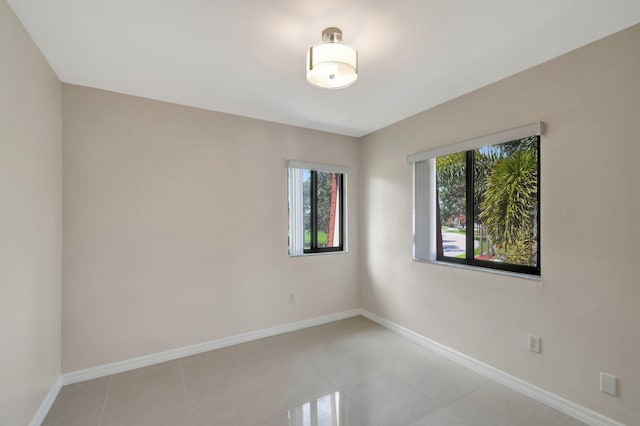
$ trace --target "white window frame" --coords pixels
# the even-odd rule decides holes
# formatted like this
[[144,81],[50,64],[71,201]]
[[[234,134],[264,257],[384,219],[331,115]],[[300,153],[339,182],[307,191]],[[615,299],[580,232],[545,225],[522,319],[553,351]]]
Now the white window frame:
[[[347,251],[347,225],[348,221],[347,196],[347,176],[351,174],[352,170],[350,167],[324,164],[294,160],[287,160],[288,176],[289,225],[291,233],[289,243],[289,257],[323,254],[343,253]],[[304,253],[304,230],[303,207],[303,193],[302,170],[304,169],[322,172],[339,173],[343,175],[342,187],[343,209],[343,236],[343,250],[320,253]]]

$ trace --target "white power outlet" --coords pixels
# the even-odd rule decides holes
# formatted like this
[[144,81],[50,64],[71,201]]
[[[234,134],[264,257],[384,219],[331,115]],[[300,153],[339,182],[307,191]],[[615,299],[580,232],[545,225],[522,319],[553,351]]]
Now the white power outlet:
[[617,377],[600,371],[600,390],[603,392],[613,396],[617,396],[618,392],[617,387]]
[[533,352],[537,353],[541,353],[541,339],[539,336],[533,335],[528,335],[528,349]]
[[289,293],[289,304],[294,304],[295,302],[295,294],[293,293]]

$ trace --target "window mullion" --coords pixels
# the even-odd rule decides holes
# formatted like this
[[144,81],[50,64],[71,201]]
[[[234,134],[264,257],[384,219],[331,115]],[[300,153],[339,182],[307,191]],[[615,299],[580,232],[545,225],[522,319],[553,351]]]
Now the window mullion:
[[473,174],[474,166],[474,150],[466,151],[466,230],[466,259],[467,263],[472,263],[474,258],[474,235],[475,231],[474,216],[474,178]]
[[345,226],[344,222],[346,219],[344,215],[344,190],[344,182],[343,184],[344,177],[342,174],[338,174],[337,177],[338,183],[337,187],[338,193],[338,218],[339,224],[338,228],[339,236],[339,249],[342,250],[344,249],[344,232]]
[[537,182],[536,191],[536,204],[537,202],[536,213],[536,271],[539,275],[541,264],[540,249],[541,245],[540,238],[540,227],[541,225],[540,220],[541,196],[540,198],[541,190],[541,178],[540,174],[541,152],[540,135],[537,135],[536,140],[537,161],[536,184]]
[[317,186],[318,182],[317,175],[317,171],[312,170],[311,173],[310,189],[311,225],[311,229],[310,248],[315,251],[318,247],[317,236]]

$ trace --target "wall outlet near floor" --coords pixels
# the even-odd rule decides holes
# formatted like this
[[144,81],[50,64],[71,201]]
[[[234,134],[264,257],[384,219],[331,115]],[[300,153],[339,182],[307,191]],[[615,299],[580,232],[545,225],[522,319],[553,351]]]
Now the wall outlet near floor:
[[600,391],[613,396],[618,396],[617,387],[617,377],[600,371]]
[[289,304],[294,304],[295,302],[295,293],[289,293]]
[[529,334],[531,335],[528,335],[528,349],[533,352],[537,353],[541,353],[541,339],[539,336],[533,335]]

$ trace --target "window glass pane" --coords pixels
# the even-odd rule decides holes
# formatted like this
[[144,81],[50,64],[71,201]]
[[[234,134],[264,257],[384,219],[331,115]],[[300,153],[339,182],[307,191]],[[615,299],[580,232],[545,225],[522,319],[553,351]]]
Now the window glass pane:
[[311,245],[311,171],[306,169],[302,170],[303,192],[303,211],[304,233],[304,249],[310,249]]
[[436,197],[437,201],[436,212],[436,248],[438,256],[454,257],[465,259],[466,253],[466,152],[460,152],[436,158]]
[[340,223],[339,204],[340,200],[339,187],[339,173],[324,172],[318,171],[317,174],[317,240],[319,248],[328,247],[340,247]]
[[532,136],[527,138],[481,148],[474,152],[474,201],[475,259],[537,267],[537,247],[538,231],[537,226],[538,204],[538,136]]

